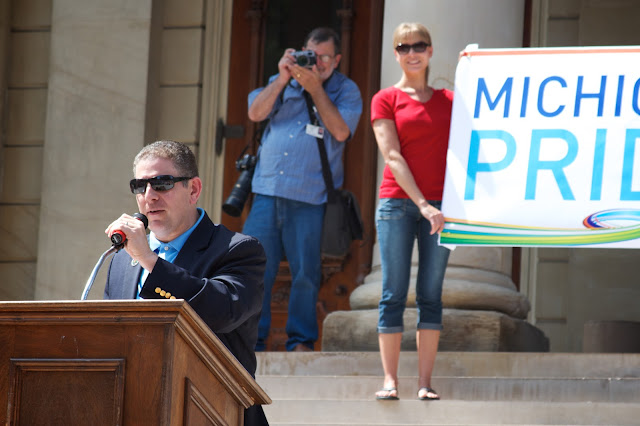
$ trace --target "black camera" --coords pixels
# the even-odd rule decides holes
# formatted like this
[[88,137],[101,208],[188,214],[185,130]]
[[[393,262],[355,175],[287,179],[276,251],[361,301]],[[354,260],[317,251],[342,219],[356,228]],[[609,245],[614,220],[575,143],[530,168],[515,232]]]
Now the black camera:
[[241,214],[247,199],[251,191],[251,183],[257,161],[257,157],[246,153],[244,156],[236,161],[236,169],[241,172],[240,176],[234,186],[229,196],[222,207],[223,211],[233,217],[237,217]]
[[314,51],[310,50],[304,50],[300,51],[296,51],[291,54],[296,60],[297,65],[304,67],[310,68],[316,64],[316,55]]

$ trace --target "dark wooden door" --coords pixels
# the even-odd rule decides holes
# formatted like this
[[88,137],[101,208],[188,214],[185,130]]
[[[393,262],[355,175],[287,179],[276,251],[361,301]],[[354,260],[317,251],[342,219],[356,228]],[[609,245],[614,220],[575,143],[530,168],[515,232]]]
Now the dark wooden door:
[[[301,48],[306,34],[317,26],[329,26],[337,30],[342,36],[342,56],[340,71],[355,81],[359,86],[363,100],[363,113],[353,139],[348,142],[345,152],[345,187],[355,193],[360,202],[365,229],[365,241],[353,243],[349,256],[339,260],[323,259],[323,282],[317,307],[321,338],[316,345],[317,350],[321,348],[322,322],[328,313],[337,310],[349,310],[349,295],[370,271],[374,237],[374,211],[375,205],[377,148],[369,121],[370,99],[379,88],[382,28],[384,0],[332,0],[317,2],[296,2],[289,0],[234,0],[233,5],[232,44],[231,52],[227,125],[242,125],[245,129],[244,139],[229,139],[225,143],[224,198],[229,195],[240,174],[234,164],[247,146],[250,153],[255,153],[257,144],[254,138],[255,125],[247,117],[247,96],[250,91],[265,84],[269,76],[277,72],[277,63],[286,47]],[[272,328],[267,350],[284,350],[288,298],[291,279],[287,263],[283,260],[272,294]],[[221,222],[232,229],[240,231],[248,213],[251,201],[249,199],[240,217],[235,218],[223,213]]]

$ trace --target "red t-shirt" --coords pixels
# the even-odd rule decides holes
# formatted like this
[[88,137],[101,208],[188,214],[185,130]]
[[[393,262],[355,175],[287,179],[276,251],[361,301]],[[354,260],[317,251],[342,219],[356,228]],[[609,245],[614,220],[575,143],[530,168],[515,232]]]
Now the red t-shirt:
[[[400,144],[401,152],[420,190],[427,200],[442,200],[452,107],[453,93],[446,89],[434,90],[432,97],[425,103],[417,101],[401,90],[395,87],[390,87],[380,91],[373,97],[371,107],[371,122],[377,119],[389,119],[395,122]],[[380,198],[409,198],[405,192],[397,183],[389,167],[385,166],[379,193]]]

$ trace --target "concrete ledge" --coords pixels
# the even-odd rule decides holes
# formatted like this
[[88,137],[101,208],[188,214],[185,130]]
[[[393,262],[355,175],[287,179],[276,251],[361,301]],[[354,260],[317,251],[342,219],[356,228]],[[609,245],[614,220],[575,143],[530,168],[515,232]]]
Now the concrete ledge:
[[[458,351],[545,352],[549,350],[549,341],[542,331],[525,321],[498,312],[450,309],[443,309],[443,331],[440,338],[439,351]],[[378,351],[377,323],[378,313],[377,309],[332,312],[325,319],[323,324],[322,351]],[[416,340],[415,336],[417,317],[417,309],[406,308],[404,315],[405,330],[402,341],[402,351],[416,351]]]

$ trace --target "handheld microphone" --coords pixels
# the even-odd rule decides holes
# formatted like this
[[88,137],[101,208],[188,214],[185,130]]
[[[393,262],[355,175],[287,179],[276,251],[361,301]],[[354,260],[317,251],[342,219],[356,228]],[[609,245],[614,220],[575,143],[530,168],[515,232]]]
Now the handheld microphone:
[[[113,234],[112,234],[110,238],[113,246],[123,246],[126,240],[126,235],[123,231],[119,230],[115,230]],[[131,215],[141,221],[144,225],[145,230],[148,226],[148,220],[146,216],[140,213],[135,213]]]
[[[126,240],[126,235],[120,230],[115,230],[111,237],[112,245],[107,251],[105,251],[102,255],[94,267],[89,278],[86,283],[80,300],[86,300],[100,268],[107,257],[123,248]],[[148,220],[146,216],[140,213],[135,213],[131,215],[140,221],[144,224],[145,230],[148,226]]]

